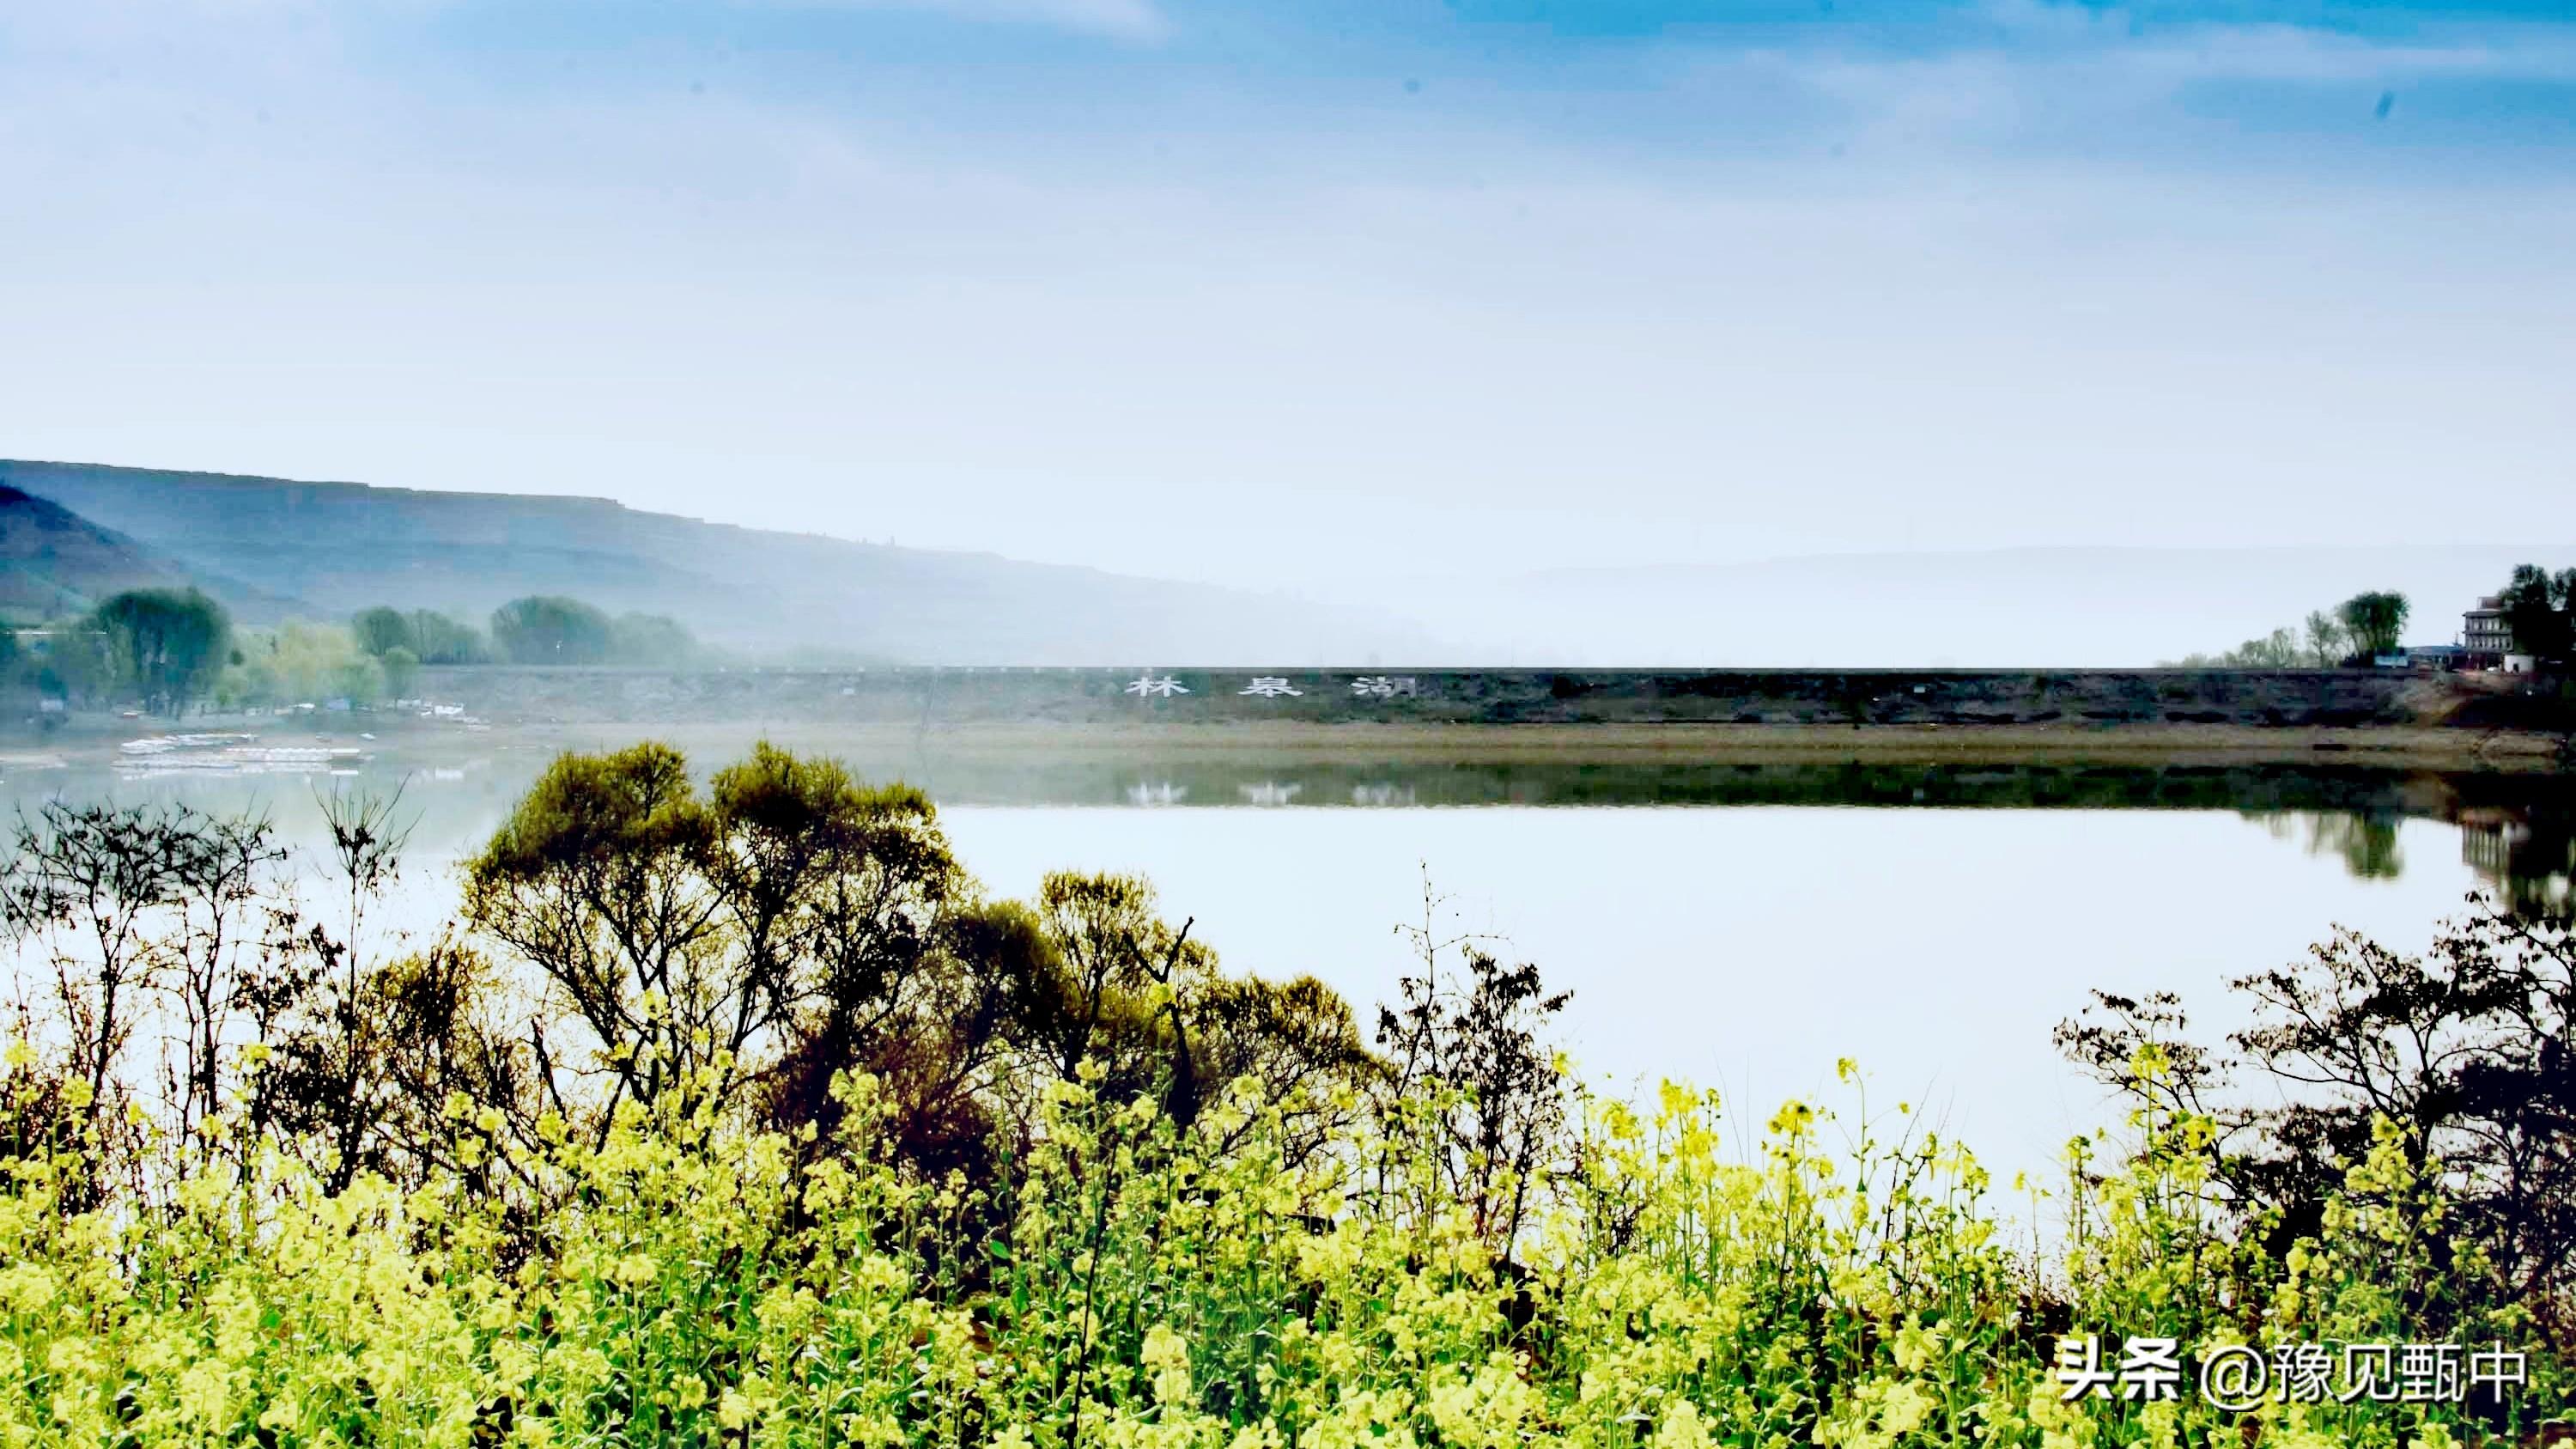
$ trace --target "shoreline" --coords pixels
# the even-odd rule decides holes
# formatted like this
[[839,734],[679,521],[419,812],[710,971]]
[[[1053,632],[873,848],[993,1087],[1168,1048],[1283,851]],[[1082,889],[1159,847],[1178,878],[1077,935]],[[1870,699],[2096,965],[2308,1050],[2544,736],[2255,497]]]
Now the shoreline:
[[1508,723],[1424,720],[1234,720],[1194,722],[1035,719],[898,722],[880,719],[498,720],[471,730],[415,718],[357,715],[338,728],[261,716],[99,721],[46,737],[0,741],[0,768],[39,769],[117,758],[127,740],[197,732],[242,732],[276,745],[319,744],[437,756],[451,752],[598,750],[648,740],[665,740],[702,762],[738,754],[759,739],[805,750],[899,752],[960,758],[1274,760],[1343,763],[1452,761],[1463,764],[1779,764],[1844,762],[2016,766],[2258,766],[2545,775],[2576,773],[2575,737],[2548,732],[2411,723],[2346,726],[2212,724],[2153,721],[2071,724],[1592,722]]
[[1858,760],[2010,764],[2266,764],[2554,774],[2564,771],[2562,738],[2550,734],[2404,725],[2345,728],[2148,723],[2102,726],[1835,725],[1688,723],[1229,722],[1208,724],[977,722],[930,725],[743,721],[630,725],[586,722],[511,726],[520,738],[551,736],[573,749],[580,741],[662,739],[686,749],[766,738],[785,746],[864,742],[949,754],[1156,754],[1374,760],[1435,757],[1470,762],[1728,762]]

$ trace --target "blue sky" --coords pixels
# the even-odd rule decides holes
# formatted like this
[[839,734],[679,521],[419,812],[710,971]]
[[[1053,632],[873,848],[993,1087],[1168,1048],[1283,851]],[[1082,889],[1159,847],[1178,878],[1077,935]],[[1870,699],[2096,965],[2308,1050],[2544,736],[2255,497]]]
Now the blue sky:
[[1333,589],[1389,576],[1994,544],[2485,541],[2576,536],[2576,18],[2564,4],[1585,3],[1497,0],[1247,5],[1151,0],[108,0],[42,5],[0,3],[0,454],[609,496],[700,516],[1274,587]]

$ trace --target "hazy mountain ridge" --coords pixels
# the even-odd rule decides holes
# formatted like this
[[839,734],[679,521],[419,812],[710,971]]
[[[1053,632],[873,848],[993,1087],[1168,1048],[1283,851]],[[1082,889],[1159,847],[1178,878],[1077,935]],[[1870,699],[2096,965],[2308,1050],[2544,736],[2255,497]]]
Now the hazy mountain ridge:
[[131,589],[203,587],[249,618],[264,618],[274,613],[281,601],[224,577],[201,574],[123,534],[101,526],[54,501],[0,483],[0,610],[22,619],[36,620],[85,610],[115,593]]
[[847,656],[926,662],[1052,664],[1236,659],[1349,660],[1418,648],[1418,634],[1398,624],[1285,599],[980,554],[944,553],[753,529],[631,509],[605,498],[443,492],[88,464],[0,461],[0,484],[21,488],[158,550],[196,574],[246,580],[318,617],[337,617],[374,604],[443,609],[477,620],[507,599],[536,592],[572,594],[608,609],[671,614],[715,642],[749,650],[827,650]]
[[573,594],[609,609],[671,614],[712,641],[756,653],[962,664],[1430,664],[1610,667],[2129,667],[2225,649],[2366,589],[2397,588],[2415,602],[2407,638],[2428,644],[2456,638],[2461,610],[2501,586],[2517,562],[2576,566],[2576,545],[2430,544],[2368,547],[2054,548],[1790,557],[1743,563],[1550,570],[1481,582],[1389,587],[1364,610],[1086,569],[761,530],[635,510],[605,498],[443,492],[94,465],[0,461],[0,481],[109,541],[81,545],[99,561],[67,585],[42,572],[34,544],[7,559],[9,599],[23,612],[139,584],[200,583],[253,623],[289,614],[338,618],[375,603],[444,609],[478,621],[506,599],[534,592]]
[[[2414,605],[2405,637],[2415,643],[2451,643],[2461,630],[2460,612],[2504,585],[2516,563],[2576,566],[2576,544],[2423,544],[2378,546],[2201,548],[2029,547],[1983,551],[1803,556],[1734,564],[1568,569],[1521,575],[1471,595],[1484,628],[1477,637],[1474,661],[1614,666],[1871,667],[2137,667],[2230,647],[2369,589],[2396,589]],[[1390,605],[1427,608],[1428,600],[1399,599]]]

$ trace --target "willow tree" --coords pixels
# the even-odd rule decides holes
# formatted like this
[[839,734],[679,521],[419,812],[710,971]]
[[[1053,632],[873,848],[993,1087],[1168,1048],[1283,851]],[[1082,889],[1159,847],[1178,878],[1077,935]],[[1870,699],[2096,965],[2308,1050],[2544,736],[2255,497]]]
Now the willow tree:
[[120,683],[135,690],[149,710],[174,714],[204,693],[226,661],[231,641],[231,621],[222,606],[194,588],[183,590],[137,590],[118,594],[100,604],[91,616],[91,627],[104,637]]
[[571,598],[540,595],[513,600],[494,612],[489,623],[493,644],[510,662],[526,665],[589,665],[607,662],[611,656],[614,628],[607,615],[593,606]]

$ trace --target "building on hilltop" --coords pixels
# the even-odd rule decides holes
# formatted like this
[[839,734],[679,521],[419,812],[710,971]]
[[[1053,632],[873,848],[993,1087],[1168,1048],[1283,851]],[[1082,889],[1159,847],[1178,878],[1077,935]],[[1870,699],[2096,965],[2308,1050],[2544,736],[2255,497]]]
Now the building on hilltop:
[[2499,597],[2489,596],[2479,599],[2477,606],[2464,612],[2463,646],[2470,654],[2497,657],[2514,652],[2511,625]]
[[2477,606],[2463,613],[2464,627],[2462,639],[2464,668],[2501,670],[2509,673],[2528,673],[2534,668],[2533,656],[2519,650],[2508,615],[2499,597],[2489,596],[2480,598]]

